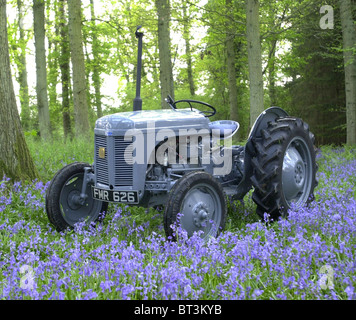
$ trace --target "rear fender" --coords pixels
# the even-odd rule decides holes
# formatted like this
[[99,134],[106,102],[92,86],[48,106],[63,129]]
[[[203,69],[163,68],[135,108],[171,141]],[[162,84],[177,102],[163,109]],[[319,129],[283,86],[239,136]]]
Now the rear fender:
[[280,117],[285,117],[289,116],[287,112],[281,108],[277,107],[271,107],[262,112],[258,117],[255,122],[249,134],[248,141],[249,142],[252,138],[256,138],[261,137],[261,130],[267,127],[268,123],[269,122],[273,121]]

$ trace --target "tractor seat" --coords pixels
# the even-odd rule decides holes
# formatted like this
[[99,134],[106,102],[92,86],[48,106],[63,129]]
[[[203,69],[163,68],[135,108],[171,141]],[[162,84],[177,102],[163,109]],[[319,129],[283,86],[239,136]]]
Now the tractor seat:
[[218,121],[214,121],[209,123],[209,127],[212,132],[212,135],[217,136],[217,138],[222,139],[226,139],[231,137],[236,133],[239,128],[239,123],[235,121],[229,120],[222,120]]

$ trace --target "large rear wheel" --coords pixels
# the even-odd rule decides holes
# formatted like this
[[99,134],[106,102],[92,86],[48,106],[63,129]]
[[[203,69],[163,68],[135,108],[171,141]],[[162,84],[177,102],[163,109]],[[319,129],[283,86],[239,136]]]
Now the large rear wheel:
[[282,216],[286,216],[288,211],[293,204],[299,207],[303,206],[313,199],[313,193],[314,189],[317,184],[316,178],[317,166],[315,159],[314,136],[310,131],[308,125],[299,118],[285,117],[269,123],[266,129],[262,130],[262,138],[253,140],[256,151],[256,155],[252,160],[253,168],[254,172],[251,180],[254,187],[253,199],[257,206],[257,212],[260,217],[264,219],[264,213],[269,214],[271,219],[275,220]]

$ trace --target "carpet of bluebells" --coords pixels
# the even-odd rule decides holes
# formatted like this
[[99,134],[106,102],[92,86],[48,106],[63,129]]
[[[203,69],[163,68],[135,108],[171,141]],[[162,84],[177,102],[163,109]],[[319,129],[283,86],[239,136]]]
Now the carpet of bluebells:
[[175,226],[178,242],[167,241],[164,235],[162,212],[151,209],[111,206],[104,220],[95,226],[86,226],[80,223],[71,231],[57,233],[48,221],[45,211],[44,197],[48,184],[39,180],[25,185],[20,183],[10,184],[6,177],[0,178],[0,299],[182,299],[356,299],[356,150],[334,149],[323,149],[318,155],[319,170],[318,175],[319,184],[315,191],[316,200],[308,207],[297,210],[290,210],[288,219],[283,219],[270,224],[258,220],[254,212],[255,208],[248,194],[244,204],[238,202],[230,203],[227,227],[218,238],[203,242],[198,235],[188,238],[183,230]]

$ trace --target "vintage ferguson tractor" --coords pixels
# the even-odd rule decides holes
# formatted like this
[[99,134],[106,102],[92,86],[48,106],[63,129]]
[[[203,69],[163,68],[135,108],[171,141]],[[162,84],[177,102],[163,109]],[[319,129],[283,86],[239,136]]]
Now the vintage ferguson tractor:
[[287,215],[287,211],[292,205],[303,206],[311,200],[316,182],[317,165],[315,160],[314,137],[307,124],[298,118],[290,117],[282,108],[272,107],[264,111],[254,123],[245,146],[236,146],[231,144],[231,138],[239,128],[239,123],[230,120],[214,121],[208,119],[217,112],[214,107],[206,103],[194,100],[182,100],[174,101],[169,95],[166,100],[171,109],[153,110],[142,110],[142,101],[140,95],[142,40],[143,34],[137,28],[136,35],[138,39],[138,59],[136,95],[132,112],[121,112],[99,118],[95,125],[95,151],[93,164],[77,162],[68,165],[59,170],[53,178],[46,193],[46,210],[50,222],[60,231],[73,227],[79,221],[95,222],[107,210],[109,202],[148,207],[164,206],[163,218],[166,235],[173,236],[174,231],[170,226],[178,221],[190,237],[196,230],[204,238],[217,235],[224,228],[227,211],[226,196],[241,200],[253,188],[252,200],[256,203],[258,215],[263,219],[265,212],[274,220]]

